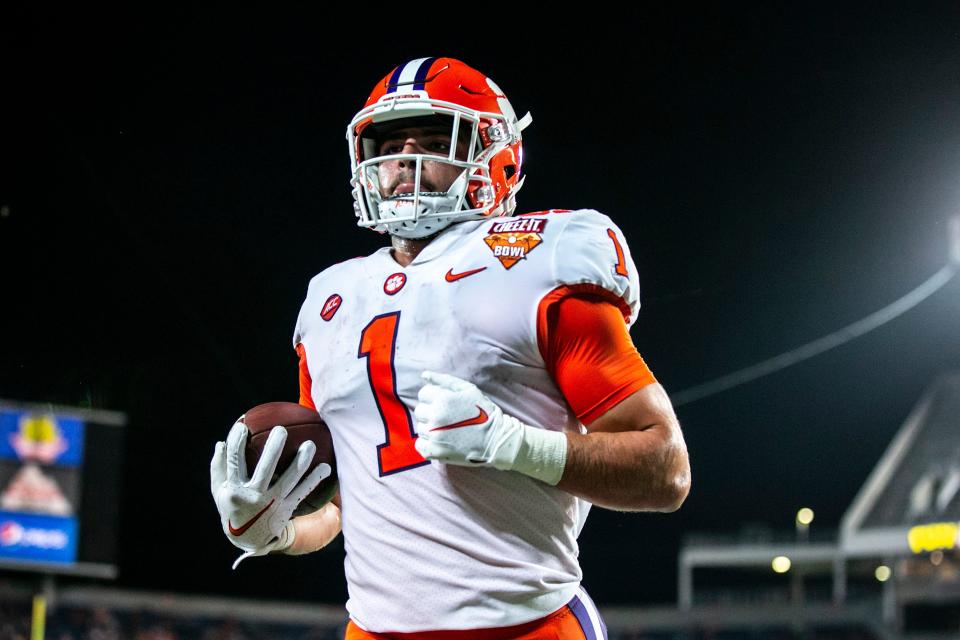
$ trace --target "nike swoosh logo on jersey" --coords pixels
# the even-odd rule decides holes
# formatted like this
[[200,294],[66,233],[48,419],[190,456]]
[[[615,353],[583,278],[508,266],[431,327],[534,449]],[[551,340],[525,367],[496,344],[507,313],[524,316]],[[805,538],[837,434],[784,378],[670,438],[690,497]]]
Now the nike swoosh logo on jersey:
[[453,272],[451,268],[445,275],[446,282],[454,282],[458,280],[480,272],[486,269],[488,267],[483,267],[455,274]]
[[438,431],[447,430],[479,424],[485,423],[488,419],[488,415],[486,411],[477,405],[480,413],[474,418],[443,426],[432,429],[431,431]]
[[232,524],[228,518],[228,529],[232,535],[239,536],[246,532],[274,503],[275,499],[272,499],[263,509],[256,514],[248,521],[236,529]]

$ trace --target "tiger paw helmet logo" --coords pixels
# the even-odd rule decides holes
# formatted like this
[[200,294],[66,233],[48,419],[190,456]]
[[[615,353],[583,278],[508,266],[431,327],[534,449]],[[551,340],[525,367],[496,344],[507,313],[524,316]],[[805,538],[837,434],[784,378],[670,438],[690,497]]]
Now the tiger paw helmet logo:
[[541,234],[548,220],[541,218],[519,218],[503,222],[494,223],[484,240],[505,269],[509,269],[522,260],[535,248],[542,243]]

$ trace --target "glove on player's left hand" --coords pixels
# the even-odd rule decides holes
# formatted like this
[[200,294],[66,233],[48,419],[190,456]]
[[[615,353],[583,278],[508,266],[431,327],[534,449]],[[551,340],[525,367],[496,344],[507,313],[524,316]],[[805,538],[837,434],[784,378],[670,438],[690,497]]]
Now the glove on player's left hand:
[[316,446],[311,440],[301,444],[294,460],[273,485],[269,487],[287,436],[285,427],[277,426],[271,430],[252,476],[248,478],[244,452],[248,431],[243,422],[237,422],[231,429],[226,442],[218,442],[211,463],[211,492],[219,511],[223,530],[229,541],[245,552],[234,562],[233,569],[245,558],[264,555],[275,550],[281,551],[292,545],[295,534],[291,517],[295,508],[331,471],[330,465],[323,462],[303,478],[315,454]]
[[426,371],[421,376],[427,383],[420,390],[418,396],[419,402],[414,412],[418,436],[414,446],[424,458],[455,465],[491,467],[502,470],[514,470],[555,485],[562,475],[565,463],[567,442],[564,434],[529,426],[506,414],[473,384],[451,375]]

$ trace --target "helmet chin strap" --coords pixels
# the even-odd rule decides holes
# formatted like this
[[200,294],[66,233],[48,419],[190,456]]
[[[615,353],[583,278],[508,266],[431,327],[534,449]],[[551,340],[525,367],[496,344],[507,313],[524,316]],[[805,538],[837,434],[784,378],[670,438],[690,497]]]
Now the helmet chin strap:
[[466,194],[467,182],[467,172],[463,171],[445,192],[419,192],[419,198],[414,194],[396,195],[380,200],[377,204],[381,229],[392,235],[404,238],[418,239],[433,235],[464,218],[456,215],[461,192],[463,196],[463,205],[469,206]]
[[454,221],[452,217],[441,217],[438,213],[453,211],[458,198],[445,192],[421,192],[415,202],[415,196],[394,197],[381,201],[378,206],[380,224],[385,225],[387,233],[400,237],[415,239],[434,234],[447,227]]

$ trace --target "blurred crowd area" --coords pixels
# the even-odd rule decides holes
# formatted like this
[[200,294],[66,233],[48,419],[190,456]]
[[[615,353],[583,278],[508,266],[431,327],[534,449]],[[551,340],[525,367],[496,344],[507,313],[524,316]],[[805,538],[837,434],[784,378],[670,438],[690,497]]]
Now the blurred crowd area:
[[[147,612],[114,611],[106,608],[83,608],[61,607],[47,615],[45,639],[53,640],[338,640],[343,638],[344,626],[265,623],[200,617],[162,616]],[[758,626],[753,628],[720,628],[670,631],[658,630],[610,631],[609,640],[878,640],[878,636],[866,628],[853,626],[825,626],[799,631],[787,627]],[[0,637],[4,640],[30,640],[30,605],[2,603],[0,607]]]
[[[343,638],[343,626],[314,626],[298,624],[259,623],[226,619],[197,618],[176,616],[166,617],[147,612],[114,611],[104,608],[79,608],[62,607],[48,613],[45,626],[45,639],[50,640],[282,640],[339,640]],[[31,614],[29,605],[3,603],[0,607],[0,640],[30,640]]]

